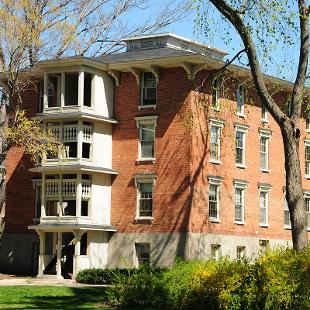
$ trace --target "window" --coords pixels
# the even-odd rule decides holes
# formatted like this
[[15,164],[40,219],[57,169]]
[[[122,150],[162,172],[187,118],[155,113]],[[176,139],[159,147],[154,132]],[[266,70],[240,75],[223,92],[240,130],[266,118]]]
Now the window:
[[217,261],[219,261],[221,257],[221,246],[217,244],[211,244],[211,258]]
[[137,209],[136,218],[137,220],[142,219],[152,219],[153,215],[153,188],[155,184],[156,176],[155,174],[137,174],[139,175],[135,175],[135,182],[137,189]]
[[219,205],[220,193],[220,189],[223,179],[224,178],[211,176],[208,178],[209,182],[209,219],[210,221],[219,222]]
[[41,202],[42,202],[41,198],[42,184],[42,180],[40,179],[34,179],[33,182],[35,193],[35,212],[34,217],[35,219],[39,219],[41,216]]
[[291,227],[290,215],[288,205],[288,203],[285,195],[284,200],[284,226],[287,227]]
[[157,83],[156,78],[152,72],[144,72],[142,76],[141,98],[141,105],[144,106],[152,106],[156,105],[156,104]]
[[234,183],[235,193],[235,200],[234,198],[235,204],[235,218],[234,222],[237,223],[244,224],[245,215],[244,217],[245,209],[245,190],[247,187],[248,182],[246,181],[240,180],[236,180],[236,179],[232,182]]
[[238,261],[239,260],[245,259],[246,255],[246,247],[244,246],[237,246],[236,253],[237,253],[236,257]]
[[260,218],[260,226],[264,227],[268,227],[268,209],[269,197],[269,193],[271,189],[271,185],[267,184],[260,184],[259,187],[260,192],[259,195],[260,195],[259,198]]
[[268,123],[268,113],[266,108],[264,104],[262,104],[261,111],[261,122],[264,123]]
[[223,83],[223,79],[222,77],[218,77],[213,81],[212,94],[212,109],[219,111],[220,109],[220,99],[219,101],[221,94],[222,96]]
[[244,115],[245,105],[245,87],[242,85],[240,85],[237,90],[237,96],[236,94],[237,100],[237,115],[242,116],[246,116]]
[[305,140],[305,176],[308,178],[310,178],[310,140]]
[[304,202],[306,213],[306,221],[308,229],[310,229],[310,194],[307,190],[307,193],[304,194]]
[[79,73],[77,72],[73,72],[71,73],[65,73],[65,93],[64,91],[65,99],[65,106],[74,106],[78,105],[78,85]]
[[269,140],[271,136],[272,132],[270,130],[260,129],[260,167],[261,171],[265,172],[269,172]]
[[210,122],[210,161],[212,162],[219,163],[220,161],[220,153],[221,135],[221,130],[223,127],[224,122],[219,120],[211,119]]
[[136,122],[139,129],[139,143],[138,160],[154,160],[155,158],[155,129],[157,124],[157,120],[158,116],[151,116],[147,117],[136,117]]
[[310,111],[307,111],[306,117],[305,122],[306,120],[306,131],[309,132],[310,132]]
[[245,139],[248,128],[247,126],[235,125],[236,131],[235,138],[236,142],[235,159],[235,161],[237,166],[240,167],[245,167]]
[[139,267],[144,264],[149,264],[150,262],[150,244],[148,243],[136,243],[135,246],[137,262],[138,267]]
[[265,253],[267,249],[268,247],[269,249],[269,240],[261,239],[260,238],[259,243],[260,251],[263,253]]

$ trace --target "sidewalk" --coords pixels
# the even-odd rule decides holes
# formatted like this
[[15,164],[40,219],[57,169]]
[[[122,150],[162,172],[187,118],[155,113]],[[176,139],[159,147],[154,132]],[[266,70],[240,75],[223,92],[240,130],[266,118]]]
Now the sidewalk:
[[82,284],[78,283],[74,280],[68,279],[43,278],[22,277],[11,275],[0,274],[0,286],[13,286],[20,285],[41,286],[56,286],[77,287],[104,287],[108,285],[94,285]]

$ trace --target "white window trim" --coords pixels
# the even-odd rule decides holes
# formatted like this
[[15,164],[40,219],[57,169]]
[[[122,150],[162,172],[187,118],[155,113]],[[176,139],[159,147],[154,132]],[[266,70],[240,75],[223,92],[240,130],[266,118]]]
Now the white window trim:
[[134,245],[134,264],[137,269],[139,267],[139,263],[138,250],[137,252],[138,245],[148,245],[149,247],[150,252],[149,255],[150,257],[149,262],[151,265],[151,243],[149,242],[135,242]]
[[[236,96],[237,110],[236,115],[242,118],[246,118],[245,111],[245,96],[246,90],[244,85],[242,84],[240,85],[239,85],[236,92]],[[242,91],[241,98],[242,96],[242,101],[241,112],[238,111],[238,105],[239,91],[240,87]]]
[[260,183],[262,184],[258,184],[259,192],[259,212],[261,208],[260,203],[260,196],[261,192],[263,192],[267,194],[266,197],[266,219],[267,219],[266,223],[261,223],[260,221],[259,226],[262,227],[267,228],[270,226],[269,223],[269,197],[272,186],[273,185],[268,184]]
[[[154,72],[150,71],[144,71],[146,72],[142,72],[141,76],[140,87],[140,98],[138,108],[139,110],[147,108],[151,108],[156,109],[157,105],[158,96],[157,95],[158,79],[158,75],[154,74]],[[144,85],[145,73],[152,73],[154,75],[156,82],[156,104],[148,105],[143,105],[143,97]]]
[[[267,152],[266,150],[267,165],[267,169],[259,167],[261,172],[269,173],[272,171],[269,168],[269,143],[272,135],[272,131],[267,129],[264,129],[260,128],[259,130],[260,140],[262,137],[266,138],[266,146]],[[259,152],[260,154],[260,151]]]
[[[310,141],[309,139],[305,139],[304,141],[304,145],[305,149],[304,150],[304,155],[306,151],[306,147],[310,147]],[[310,174],[306,174],[305,172],[305,177],[306,179],[310,179]],[[305,164],[305,169],[306,167],[306,162]],[[309,170],[310,172],[310,169]]]
[[[234,190],[238,189],[242,190],[242,221],[234,220],[234,224],[240,225],[244,225],[245,223],[245,195],[248,184],[248,181],[235,179],[234,181],[233,179]],[[234,202],[234,212],[235,210],[235,200]]]
[[306,132],[309,133],[310,133],[310,111],[308,111],[305,119]]
[[[222,92],[223,82],[223,77],[221,76],[217,76],[219,77],[214,78],[212,82],[212,100],[211,107],[213,111],[220,112],[221,108],[220,101],[220,97]],[[213,97],[213,93],[215,88],[214,85],[216,81],[219,81],[220,85],[216,87],[216,98],[214,99]],[[213,99],[214,101],[215,99],[216,106],[213,106]]]
[[[221,249],[221,245],[219,244],[211,244],[210,252],[211,256],[210,254],[211,259],[215,259],[213,260],[218,261],[220,260],[222,256]],[[215,254],[215,257],[213,257],[213,254]]]
[[154,187],[156,184],[157,175],[152,173],[153,174],[138,174],[134,175],[135,184],[136,188],[136,214],[135,219],[136,221],[147,220],[152,221],[153,219],[153,209],[152,212],[152,216],[141,216],[139,215],[140,207],[140,197],[139,184],[142,183],[148,183],[153,185],[152,192],[152,196],[153,208],[154,206]]
[[[246,246],[237,246],[236,249],[236,258],[237,260],[241,260],[246,258]],[[243,257],[238,258],[238,251],[242,256]],[[237,250],[241,249],[241,252],[240,252]]]
[[[209,222],[216,223],[221,223],[220,218],[220,196],[221,188],[224,178],[217,176],[208,176],[209,188],[211,184],[212,185],[216,185],[217,187],[217,195],[218,199],[217,204],[217,218],[211,217],[209,217],[209,212],[208,214]],[[208,209],[209,207],[209,197],[208,199]]]
[[[306,198],[310,199],[310,190],[305,190],[303,191],[303,195],[304,201]],[[307,228],[307,231],[310,231],[310,224]],[[307,217],[307,213],[306,211],[306,215]]]
[[[209,121],[209,127],[210,137],[209,141],[211,146],[211,127],[217,127],[220,129],[220,133],[219,150],[219,158],[221,158],[221,137],[223,128],[225,124],[225,123],[223,120],[214,118],[210,118]],[[209,163],[217,164],[219,165],[222,163],[221,160],[212,159],[211,157],[210,150],[209,151]]]
[[266,124],[270,123],[269,122],[268,117],[268,112],[266,108],[266,106],[265,108],[263,104],[262,103],[261,109],[263,109],[263,106],[265,110],[264,117],[262,117],[262,110],[261,113],[261,123]]
[[243,163],[236,163],[235,161],[235,166],[238,168],[245,169],[246,167],[246,136],[248,132],[249,126],[245,125],[237,124],[235,124],[235,134],[238,130],[239,131],[243,133],[244,133],[243,138],[244,141],[243,142],[244,146],[243,151]]
[[[155,116],[147,116],[135,117],[136,123],[136,125],[139,131],[138,148],[138,157],[137,161],[150,161],[154,163],[155,163],[155,143],[157,122],[159,117],[158,115],[153,115]],[[154,157],[141,157],[141,145],[142,129],[141,125],[154,125]]]

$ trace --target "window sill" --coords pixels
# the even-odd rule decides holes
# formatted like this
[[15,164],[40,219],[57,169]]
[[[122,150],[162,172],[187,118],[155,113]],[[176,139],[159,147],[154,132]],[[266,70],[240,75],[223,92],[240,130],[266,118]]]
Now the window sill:
[[218,160],[210,159],[209,162],[210,163],[218,165],[221,165],[222,163],[222,162]]
[[305,175],[305,179],[309,180],[310,179],[310,175]]
[[258,225],[262,228],[268,228],[271,226],[268,224],[260,224]]
[[136,160],[138,163],[143,162],[152,162],[154,164],[156,160],[155,158],[140,158]]
[[246,169],[246,165],[242,164],[240,164],[236,163],[235,166],[240,169]]
[[261,119],[261,123],[266,124],[270,123],[269,122],[269,121],[265,119]]
[[216,112],[220,112],[220,107],[212,107],[212,110]]
[[139,112],[142,108],[143,109],[151,108],[156,109],[157,105],[138,105]]
[[209,220],[210,223],[221,223],[221,221],[219,219],[211,218]]
[[268,169],[261,169],[259,170],[263,173],[269,173],[272,171]]
[[291,230],[291,226],[287,225],[285,225],[284,224],[283,229],[287,230]]
[[154,219],[153,217],[136,217],[135,220],[136,223],[152,223]]
[[239,225],[245,225],[245,222],[243,221],[234,221],[234,224]]

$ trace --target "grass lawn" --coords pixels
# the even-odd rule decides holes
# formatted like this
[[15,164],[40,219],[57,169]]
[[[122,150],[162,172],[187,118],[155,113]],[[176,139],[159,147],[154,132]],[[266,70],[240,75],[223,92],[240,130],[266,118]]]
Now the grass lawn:
[[79,288],[51,286],[2,286],[0,289],[0,309],[101,309],[108,310],[113,309],[104,305],[106,300],[105,293],[105,288],[99,287],[87,287]]

